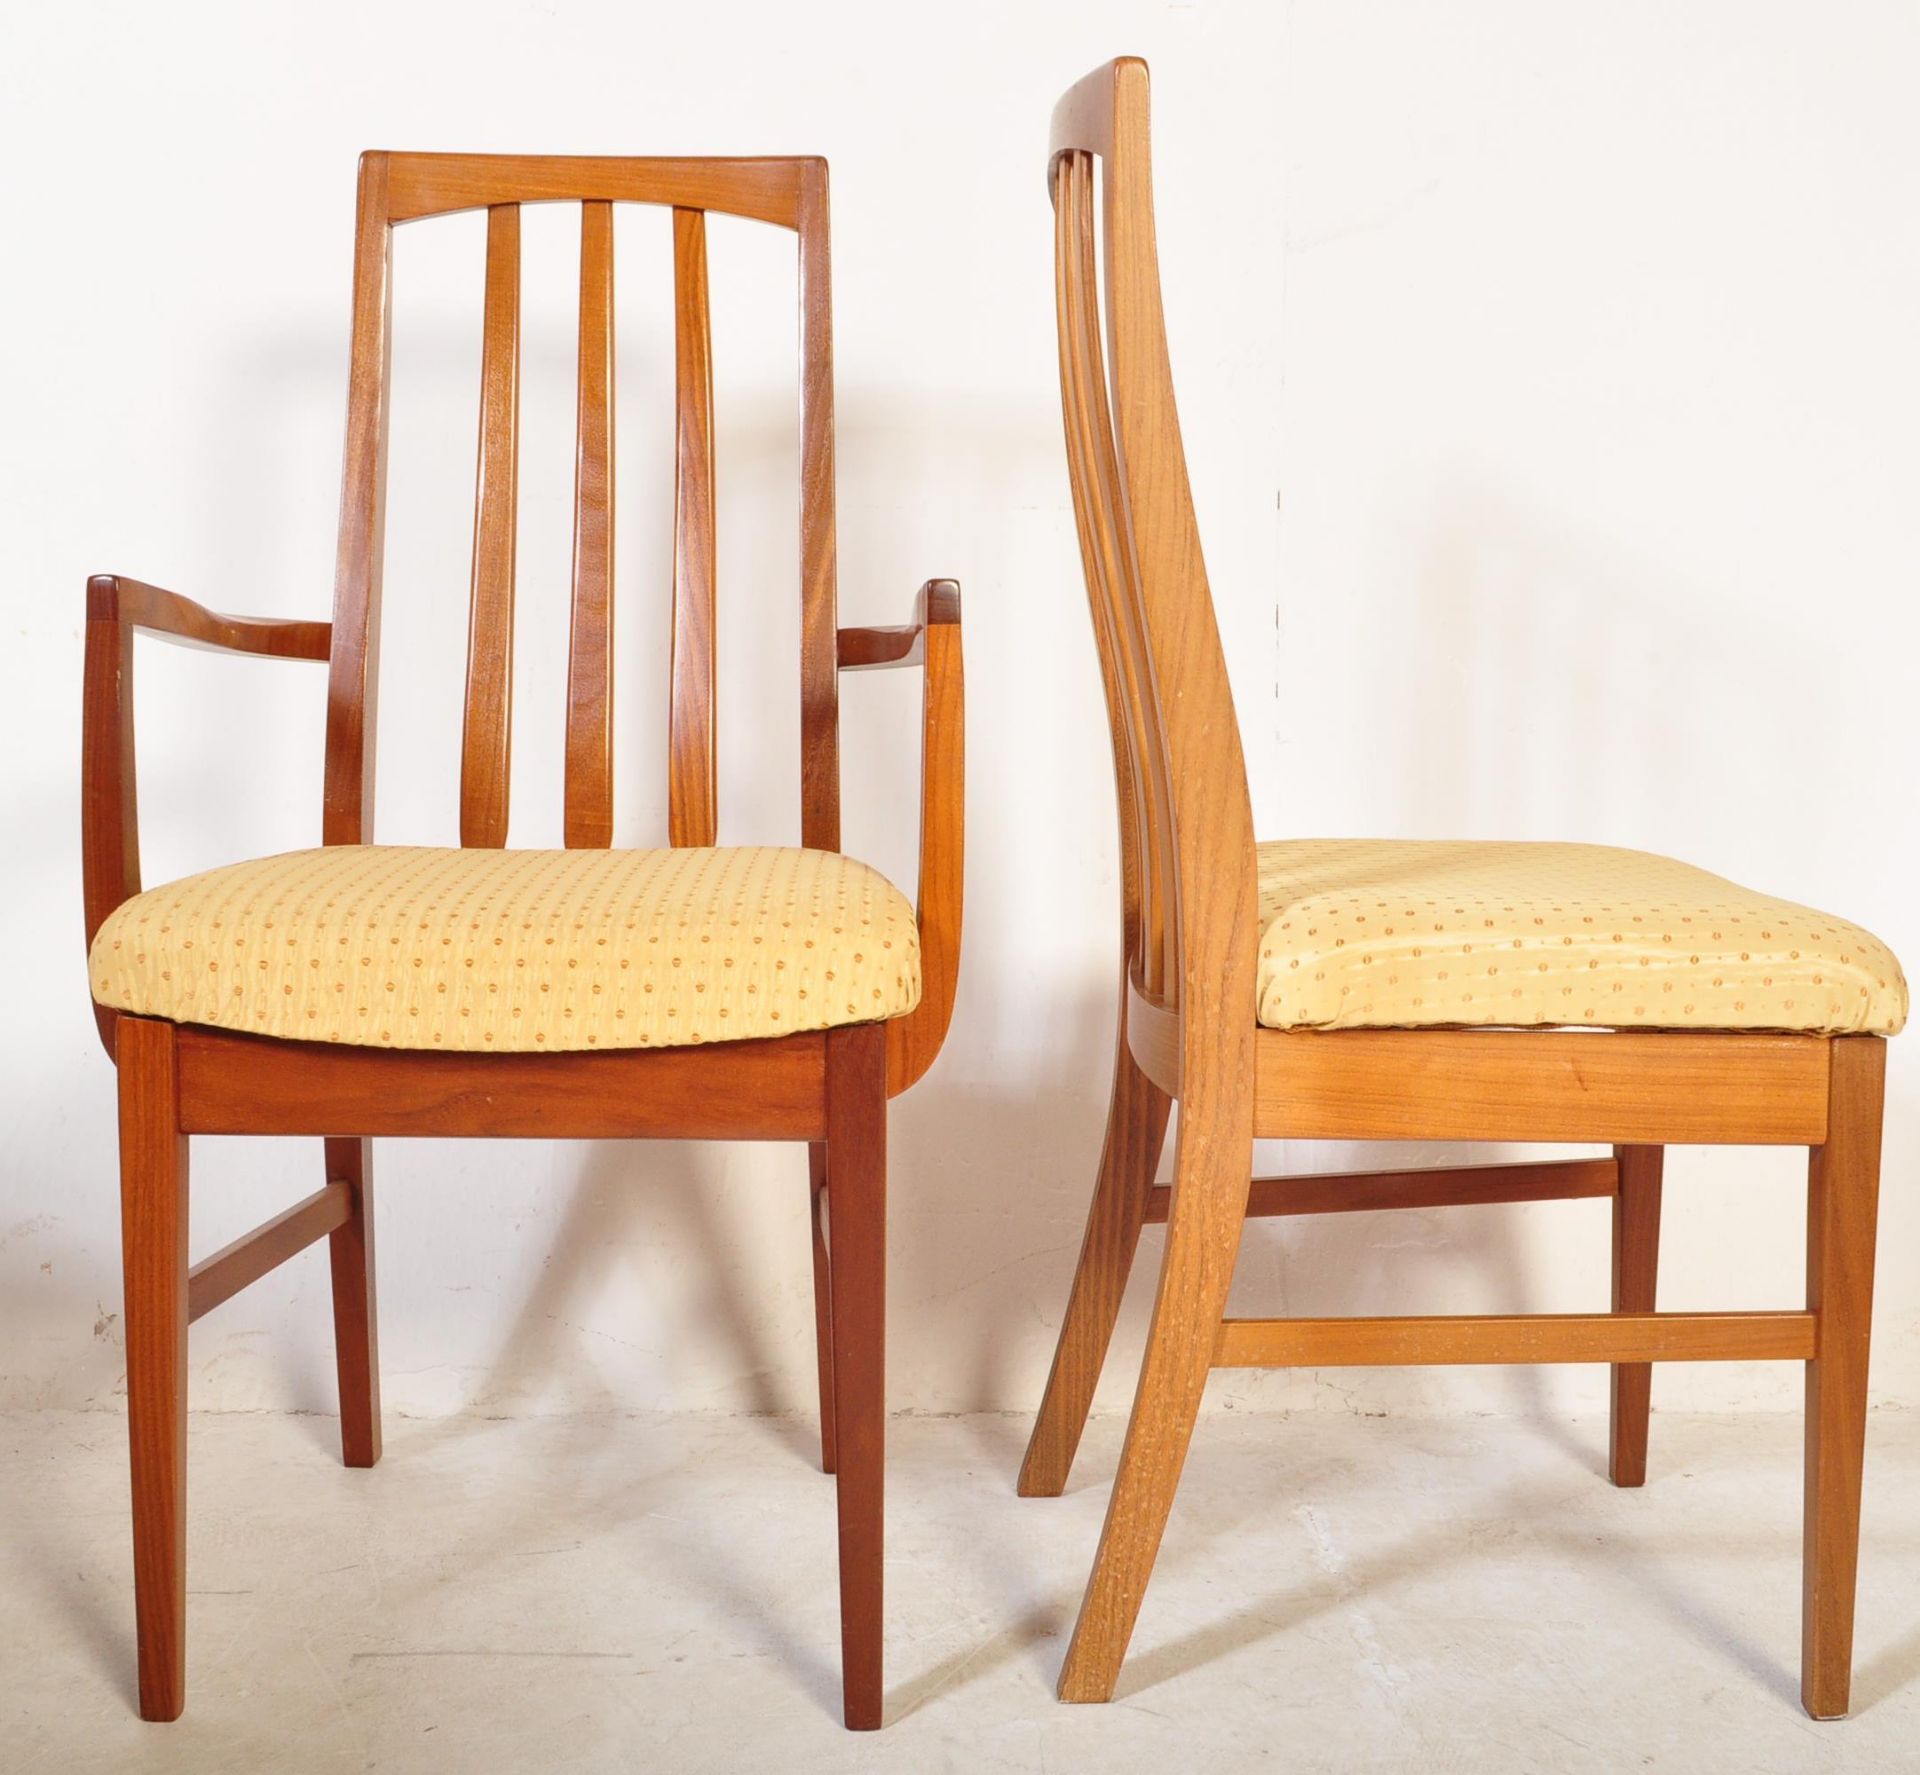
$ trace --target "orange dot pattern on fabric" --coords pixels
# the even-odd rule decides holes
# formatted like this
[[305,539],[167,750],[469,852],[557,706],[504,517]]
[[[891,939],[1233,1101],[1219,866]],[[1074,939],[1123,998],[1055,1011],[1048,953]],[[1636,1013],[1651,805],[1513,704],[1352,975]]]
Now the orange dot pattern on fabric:
[[1258,1023],[1278,1030],[1449,1026],[1566,1026],[1893,1034],[1905,1021],[1909,996],[1899,965],[1885,945],[1855,924],[1747,890],[1685,864],[1642,852],[1581,844],[1310,840],[1258,845],[1260,936]]
[[875,870],[837,853],[773,847],[606,850],[508,850],[336,845],[237,864],[155,888],[121,905],[101,927],[89,956],[94,995],[99,1004],[143,1015],[283,1038],[396,1048],[520,1052],[662,1047],[769,1037],[895,1017],[913,1008],[922,990],[917,925],[911,904]]

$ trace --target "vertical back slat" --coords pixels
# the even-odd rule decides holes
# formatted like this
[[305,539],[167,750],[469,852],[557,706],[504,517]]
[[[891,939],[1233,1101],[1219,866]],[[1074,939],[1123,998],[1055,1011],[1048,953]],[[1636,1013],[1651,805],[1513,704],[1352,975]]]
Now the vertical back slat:
[[[1159,873],[1169,967],[1164,998],[1178,1004],[1182,1061],[1181,1144],[1218,1141],[1212,1156],[1241,1150],[1252,1129],[1252,1002],[1257,961],[1258,899],[1250,800],[1230,681],[1213,610],[1179,427],[1161,296],[1154,230],[1145,65],[1123,57],[1100,77],[1110,118],[1102,169],[1101,279],[1112,428],[1133,586],[1145,641],[1141,684],[1157,775],[1148,785],[1167,864]],[[1236,1188],[1234,1160],[1217,1177],[1223,1191]],[[1230,1247],[1205,1259],[1232,1264]],[[1226,1214],[1217,1224],[1237,1231],[1238,1217]],[[1091,212],[1091,166],[1083,188]]]
[[464,846],[504,846],[508,828],[514,585],[517,499],[517,428],[520,316],[520,212],[517,203],[489,208],[479,444],[461,799],[461,841]]
[[509,841],[521,335],[521,202],[571,198],[581,204],[581,284],[564,832],[569,848],[612,844],[615,435],[614,204],[623,201],[666,204],[674,209],[677,421],[669,804],[670,841],[679,846],[717,843],[716,488],[707,215],[714,208],[792,228],[797,236],[801,326],[801,843],[831,850],[840,845],[834,414],[827,170],[823,160],[794,158],[763,163],[537,160],[530,158],[363,155],[354,285],[353,359],[329,697],[324,836],[328,844],[371,841],[373,750],[391,340],[391,231],[396,222],[487,206],[486,286],[470,611],[461,747],[460,843],[501,848]]
[[609,846],[612,834],[612,608],[615,488],[613,402],[614,374],[613,213],[611,202],[589,201],[582,204],[575,511],[567,721],[564,836],[568,848]]
[[827,172],[824,160],[808,164],[800,190],[797,217],[801,297],[802,405],[801,482],[801,740],[802,844],[831,852],[840,846],[834,420]]
[[1062,158],[1057,176],[1056,255],[1063,395],[1075,502],[1109,704],[1120,802],[1123,858],[1138,928],[1128,933],[1137,943],[1144,990],[1160,994],[1171,970],[1168,915],[1173,896],[1170,797],[1163,737],[1154,718],[1146,624],[1137,571],[1129,543],[1102,349],[1095,251],[1092,156],[1079,152]]
[[355,844],[370,841],[373,815],[374,714],[377,691],[379,616],[385,504],[391,340],[391,242],[388,155],[373,151],[362,156],[359,168],[349,395],[329,681],[322,837],[325,844]]
[[1076,155],[1063,156],[1054,167],[1055,284],[1059,371],[1070,488],[1108,714],[1115,773],[1123,894],[1123,938],[1130,964],[1143,956],[1144,901],[1152,896],[1141,848],[1148,819],[1133,731],[1132,659],[1129,640],[1122,635],[1114,585],[1116,541],[1105,476],[1097,480],[1085,347],[1084,282]]
[[709,846],[717,841],[717,778],[715,748],[715,530],[712,369],[705,220],[702,210],[674,209],[677,419],[669,774],[669,838],[673,846]]

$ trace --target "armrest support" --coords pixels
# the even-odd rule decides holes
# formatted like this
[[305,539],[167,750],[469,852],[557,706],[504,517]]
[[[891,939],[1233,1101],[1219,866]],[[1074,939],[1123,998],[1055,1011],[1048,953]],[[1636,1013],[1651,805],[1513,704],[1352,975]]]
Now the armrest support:
[[[329,658],[331,630],[329,623],[229,617],[212,612],[184,597],[132,579],[102,574],[88,581],[83,698],[82,771],[82,841],[86,939],[89,946],[110,912],[141,891],[133,714],[133,634],[142,629],[184,644],[265,657],[320,661]],[[103,1039],[112,1054],[115,1013],[95,1007]]]
[[957,629],[960,622],[959,584],[950,580],[927,581],[917,596],[913,621],[903,625],[841,628],[838,632],[838,663],[841,670],[887,669],[924,664],[926,656],[927,632],[930,626],[949,625]]
[[842,670],[883,669],[916,665],[923,667],[921,830],[917,906],[923,980],[921,1000],[912,1012],[888,1025],[888,1092],[895,1096],[921,1077],[938,1054],[949,1025],[956,991],[963,898],[964,822],[964,688],[959,585],[951,580],[930,580],[919,590],[912,623],[896,627],[840,629],[837,654]]

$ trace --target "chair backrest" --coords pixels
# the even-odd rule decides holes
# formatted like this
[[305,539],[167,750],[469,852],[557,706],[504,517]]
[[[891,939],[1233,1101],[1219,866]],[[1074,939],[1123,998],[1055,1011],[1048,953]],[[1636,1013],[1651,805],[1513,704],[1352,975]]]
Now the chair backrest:
[[677,431],[670,695],[669,838],[674,845],[712,845],[716,828],[714,656],[715,530],[713,409],[705,215],[716,210],[797,231],[801,332],[800,671],[802,844],[839,849],[833,397],[826,162],[817,158],[719,159],[540,157],[369,152],[360,162],[349,400],[328,704],[324,834],[327,844],[370,842],[391,336],[391,232],[394,225],[483,207],[488,213],[477,486],[460,789],[461,844],[501,847],[508,833],[520,334],[520,208],[528,202],[579,202],[582,213],[577,439],[563,830],[569,848],[611,843],[613,762],[614,417],[613,204],[627,201],[673,208]]
[[[1098,69],[1065,94],[1054,112],[1050,163],[1062,399],[1074,506],[1110,719],[1120,815],[1126,937],[1135,989],[1148,1001],[1179,1013],[1186,1051],[1253,1027],[1257,898],[1250,807],[1239,736],[1191,498],[1167,352],[1152,204],[1146,65],[1128,57]],[[1096,219],[1096,160],[1102,201]]]

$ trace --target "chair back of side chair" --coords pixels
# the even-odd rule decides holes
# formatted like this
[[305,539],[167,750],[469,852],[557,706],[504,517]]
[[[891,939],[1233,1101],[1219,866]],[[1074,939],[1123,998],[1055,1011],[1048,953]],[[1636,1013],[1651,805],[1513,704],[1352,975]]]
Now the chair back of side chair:
[[1168,356],[1153,218],[1146,65],[1125,57],[1093,72],[1064,95],[1054,113],[1050,161],[1062,402],[1074,506],[1111,727],[1121,830],[1126,944],[1134,988],[1147,1000],[1178,1012],[1186,1055],[1252,1041],[1257,905],[1250,807],[1239,734],[1190,492]]

